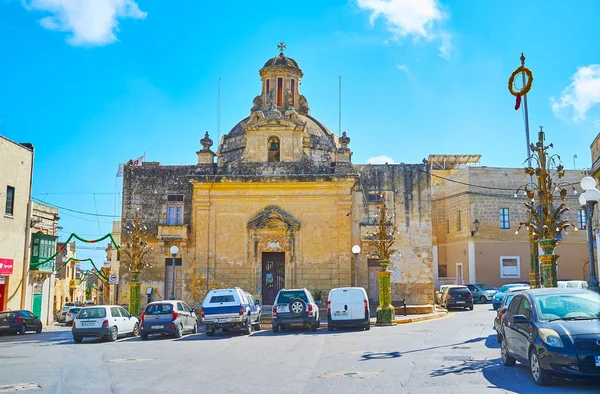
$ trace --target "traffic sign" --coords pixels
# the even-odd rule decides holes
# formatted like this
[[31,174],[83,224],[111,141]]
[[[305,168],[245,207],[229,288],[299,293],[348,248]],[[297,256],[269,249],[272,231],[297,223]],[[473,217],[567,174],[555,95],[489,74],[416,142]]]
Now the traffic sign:
[[108,276],[109,284],[113,285],[118,284],[118,275],[114,274],[111,274]]

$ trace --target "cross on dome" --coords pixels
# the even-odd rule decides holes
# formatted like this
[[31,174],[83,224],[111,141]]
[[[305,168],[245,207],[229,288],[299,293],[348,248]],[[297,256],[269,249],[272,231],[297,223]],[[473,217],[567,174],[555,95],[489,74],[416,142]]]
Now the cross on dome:
[[280,42],[278,46],[277,44],[277,47],[280,51],[280,55],[283,55],[285,48],[286,50],[286,44],[285,46],[284,42]]

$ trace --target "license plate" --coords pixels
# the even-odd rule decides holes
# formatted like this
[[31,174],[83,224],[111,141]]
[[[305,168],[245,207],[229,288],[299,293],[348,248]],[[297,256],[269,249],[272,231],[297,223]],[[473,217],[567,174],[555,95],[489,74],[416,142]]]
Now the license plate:
[[347,311],[336,311],[334,314],[334,316],[347,316]]
[[151,326],[151,329],[163,329],[164,327],[164,325],[155,325]]
[[215,322],[218,323],[226,323],[231,321],[231,319],[229,318],[223,318],[219,319],[215,319]]
[[458,301],[455,303],[459,304],[463,304],[466,302],[464,301]]
[[600,356],[595,356],[595,365],[598,367],[600,367]]
[[2,325],[4,326],[0,326],[0,328],[9,328],[9,326],[7,325]]
[[84,326],[94,326],[95,324],[95,322],[82,322],[81,325]]
[[277,306],[277,311],[278,313],[282,313],[289,312],[289,306],[287,305],[280,305],[282,306]]

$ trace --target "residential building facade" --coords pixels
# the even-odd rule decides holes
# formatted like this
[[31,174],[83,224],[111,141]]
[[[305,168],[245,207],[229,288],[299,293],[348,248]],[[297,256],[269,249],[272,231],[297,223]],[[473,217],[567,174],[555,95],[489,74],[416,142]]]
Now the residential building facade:
[[[524,227],[519,230],[520,223],[525,222],[528,216],[524,203],[526,199],[523,187],[531,181],[522,168],[504,168],[479,166],[479,155],[431,155],[428,160],[431,167],[432,201],[434,224],[433,235],[437,286],[441,284],[484,283],[495,286],[513,282],[529,282],[530,265],[528,232]],[[589,275],[589,266],[586,243],[585,220],[585,213],[577,200],[581,192],[579,182],[583,176],[582,171],[567,170],[560,182],[568,191],[565,202],[570,209],[562,218],[569,220],[575,225],[561,235],[556,251],[560,257],[558,261],[558,279],[586,280]]]
[[54,318],[54,300],[55,276],[54,272],[56,259],[54,256],[57,252],[58,226],[59,217],[57,208],[33,201],[32,206],[30,244],[29,248],[30,258],[26,303],[28,309],[38,316],[44,325],[52,325]]
[[32,144],[19,144],[0,135],[0,282],[0,310],[16,310],[26,308],[26,291],[28,284],[29,245],[31,212],[30,199],[33,173],[34,151]]

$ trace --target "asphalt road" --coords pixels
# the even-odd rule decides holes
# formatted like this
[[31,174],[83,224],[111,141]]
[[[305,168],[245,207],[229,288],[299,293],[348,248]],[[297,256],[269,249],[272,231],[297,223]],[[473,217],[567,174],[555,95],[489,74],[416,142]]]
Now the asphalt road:
[[331,332],[322,327],[316,333],[297,331],[274,334],[270,331],[255,332],[250,336],[218,334],[211,339],[204,334],[188,335],[180,339],[160,338],[142,341],[138,338],[124,338],[112,343],[86,338],[82,344],[74,344],[67,328],[52,332],[0,337],[0,393],[8,391],[9,387],[33,388],[32,393],[245,393],[255,392],[276,393],[486,393],[599,393],[600,382],[583,382],[557,381],[553,387],[539,388],[533,383],[527,367],[520,364],[510,369],[501,365],[499,348],[492,326],[494,314],[489,305],[475,305],[475,311],[457,311],[451,316],[437,320],[391,327],[374,327],[369,331],[346,330]]

